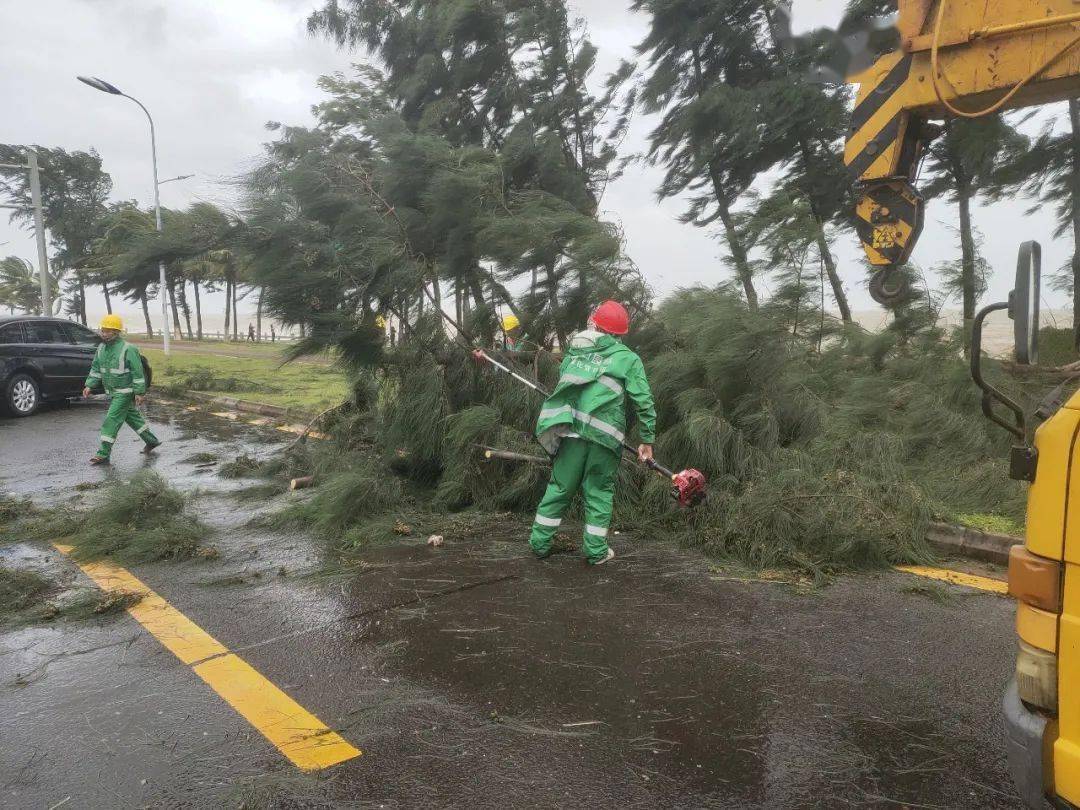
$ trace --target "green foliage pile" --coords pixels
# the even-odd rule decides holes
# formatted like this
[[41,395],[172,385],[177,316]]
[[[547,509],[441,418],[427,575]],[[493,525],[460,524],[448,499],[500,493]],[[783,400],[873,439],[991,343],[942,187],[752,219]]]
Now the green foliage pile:
[[111,557],[124,563],[136,563],[167,559],[183,559],[195,556],[210,530],[190,512],[187,498],[151,469],[137,472],[124,486],[110,487],[93,507],[85,511],[62,509],[44,513],[32,521],[29,530],[33,536],[51,540],[61,540],[72,545],[75,559],[90,560]]
[[401,482],[395,474],[372,458],[361,455],[342,456],[334,454],[333,472],[321,478],[319,486],[311,499],[291,505],[271,516],[267,522],[273,528],[299,528],[312,529],[322,537],[345,546],[358,546],[364,543],[365,525],[370,519],[381,517],[403,507],[403,490]]
[[232,376],[222,376],[215,373],[211,368],[199,367],[186,373],[176,374],[171,368],[165,371],[172,378],[167,388],[170,392],[178,394],[188,391],[230,393],[240,391],[250,392],[275,393],[280,389],[255,382],[249,379]]
[[1059,328],[1048,326],[1039,330],[1039,362],[1041,366],[1054,367],[1066,365],[1080,360],[1080,355],[1075,348],[1073,332],[1068,328]]
[[250,477],[256,475],[259,471],[261,467],[261,463],[255,458],[245,453],[235,457],[234,459],[221,465],[218,471],[218,475],[223,478],[232,479]]
[[10,569],[0,565],[0,615],[23,610],[41,601],[52,588],[54,584],[47,579],[31,571]]
[[[924,540],[928,521],[975,513],[1017,518],[1023,513],[1023,489],[1004,475],[1008,438],[982,417],[959,342],[933,327],[917,310],[903,313],[880,335],[828,321],[827,335],[792,332],[788,308],[765,306],[753,313],[739,296],[723,289],[692,289],[675,294],[629,340],[645,359],[660,416],[657,454],[672,470],[695,466],[709,477],[710,498],[695,511],[679,511],[668,496],[668,483],[631,462],[623,464],[616,513],[618,524],[646,536],[668,537],[759,566],[789,565],[816,571],[924,560],[930,555]],[[381,464],[367,451],[358,466],[343,473],[341,451],[312,451],[329,477],[303,515],[337,540],[348,535],[350,521],[365,521],[423,499],[435,510],[533,510],[548,476],[543,466],[483,459],[483,446],[544,455],[530,437],[541,398],[503,375],[475,367],[467,353],[434,330],[427,337],[390,351],[380,369],[381,391],[370,414]],[[554,357],[542,354],[536,368],[549,386],[557,370]],[[347,426],[332,443],[345,441]]]
[[33,513],[34,509],[33,505],[29,498],[18,498],[5,493],[0,493],[0,540],[6,539],[6,532],[21,520]]
[[[660,529],[690,543],[762,565],[791,564],[820,568],[891,563],[925,557],[924,533],[930,518],[978,511],[1022,515],[1024,490],[1005,476],[1006,437],[980,416],[978,390],[971,384],[959,345],[915,318],[900,318],[882,334],[872,335],[851,327],[841,330],[818,351],[766,311],[755,314],[723,291],[690,290],[676,295],[659,309],[667,331],[666,344],[646,362],[660,413],[657,452],[672,468],[696,466],[710,478],[711,492],[708,504],[691,514],[667,515]],[[641,520],[662,512],[656,484],[651,484],[638,506]]]

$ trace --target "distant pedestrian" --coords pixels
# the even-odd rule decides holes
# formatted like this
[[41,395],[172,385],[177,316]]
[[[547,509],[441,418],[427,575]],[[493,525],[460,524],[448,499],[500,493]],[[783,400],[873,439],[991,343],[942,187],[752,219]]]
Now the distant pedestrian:
[[270,328],[270,332],[272,343],[276,342],[276,332],[273,324],[271,322]]
[[93,359],[91,369],[84,385],[83,396],[88,397],[99,384],[112,399],[101,430],[99,451],[90,460],[91,465],[108,464],[113,446],[121,426],[126,423],[139,434],[145,444],[144,452],[149,453],[161,444],[138,408],[144,401],[147,385],[142,358],[136,346],[121,340],[122,322],[118,315],[108,314],[101,321],[99,332],[103,342],[99,345]]
[[248,332],[248,341],[255,342],[256,338],[255,332],[255,328],[253,324],[249,323]]

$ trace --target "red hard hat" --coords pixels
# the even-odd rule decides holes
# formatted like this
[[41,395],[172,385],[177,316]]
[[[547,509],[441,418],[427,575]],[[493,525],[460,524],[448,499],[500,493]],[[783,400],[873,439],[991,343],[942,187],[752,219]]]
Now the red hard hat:
[[609,300],[600,304],[592,314],[591,319],[600,330],[615,335],[625,335],[629,330],[630,317],[625,307],[613,300]]

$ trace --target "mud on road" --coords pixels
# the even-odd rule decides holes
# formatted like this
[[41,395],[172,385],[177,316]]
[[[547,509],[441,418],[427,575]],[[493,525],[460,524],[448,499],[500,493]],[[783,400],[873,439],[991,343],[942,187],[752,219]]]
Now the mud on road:
[[[0,805],[9,807],[347,807],[917,807],[1019,807],[1005,769],[997,702],[1013,665],[1012,606],[1005,598],[952,586],[935,586],[933,599],[909,576],[897,573],[851,576],[812,591],[776,581],[744,581],[709,560],[637,537],[615,538],[616,563],[593,569],[566,553],[538,563],[526,551],[524,527],[509,521],[477,536],[451,525],[439,550],[412,536],[343,559],[315,539],[250,527],[252,507],[228,494],[244,483],[226,482],[184,460],[199,452],[265,454],[291,438],[275,430],[157,405],[150,417],[165,442],[159,457],[146,462],[122,432],[112,471],[86,469],[102,412],[94,407],[59,408],[28,420],[0,421],[4,470],[0,488],[56,503],[90,480],[119,481],[147,462],[183,489],[200,488],[199,515],[214,528],[219,559],[139,566],[132,572],[175,607],[364,753],[323,771],[302,774],[261,734],[131,617],[27,627],[0,633]],[[85,578],[67,559],[44,545],[16,543],[0,548],[0,563],[48,569],[74,581]]]

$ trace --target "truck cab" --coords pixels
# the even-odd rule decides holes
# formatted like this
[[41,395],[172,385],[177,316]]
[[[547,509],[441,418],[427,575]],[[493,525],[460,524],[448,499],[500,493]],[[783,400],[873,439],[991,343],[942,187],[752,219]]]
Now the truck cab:
[[[1015,287],[1007,303],[989,305],[977,315],[972,335],[972,377],[983,391],[983,414],[1015,436],[1010,467],[1010,477],[1029,482],[1025,543],[1011,548],[1008,578],[1010,595],[1016,599],[1017,654],[1015,671],[1003,699],[1008,766],[1018,790],[1029,808],[1044,808],[1048,799],[1058,806],[1080,806],[1080,440],[1080,391],[1064,398],[1068,380],[1046,398],[1035,414],[1042,422],[1031,441],[1025,412],[1016,403],[981,377],[981,323],[990,312],[1007,309],[1014,322],[1015,358],[1019,364],[1037,364],[1041,249],[1031,241],[1021,247]],[[996,406],[1012,411],[1012,421],[1002,418]]]

